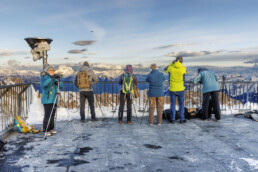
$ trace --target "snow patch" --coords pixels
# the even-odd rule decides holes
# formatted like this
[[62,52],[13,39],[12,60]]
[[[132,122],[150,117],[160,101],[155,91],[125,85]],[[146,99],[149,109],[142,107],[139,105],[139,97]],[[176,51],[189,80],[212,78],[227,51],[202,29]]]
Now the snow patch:
[[250,158],[239,158],[247,162],[252,168],[250,169],[254,170],[258,170],[258,160]]

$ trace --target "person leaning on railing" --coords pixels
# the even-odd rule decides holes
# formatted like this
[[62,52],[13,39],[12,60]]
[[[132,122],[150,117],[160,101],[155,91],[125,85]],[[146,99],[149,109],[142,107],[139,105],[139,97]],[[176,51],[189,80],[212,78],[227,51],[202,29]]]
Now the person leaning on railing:
[[81,122],[86,122],[85,117],[85,103],[86,99],[88,100],[90,108],[91,116],[91,121],[93,122],[97,121],[94,104],[94,95],[92,81],[97,82],[98,80],[98,78],[92,70],[90,69],[89,64],[87,61],[85,61],[79,71],[76,75],[74,82],[77,87],[80,88],[80,110]]
[[[41,103],[42,103],[44,107],[44,111],[43,130],[45,132],[45,136],[49,136],[53,135],[57,133],[54,129],[54,122],[55,114],[57,106],[57,101],[56,97],[58,94],[58,80],[53,77],[55,72],[55,71],[54,67],[48,64],[47,64],[45,65],[44,66],[44,72],[41,72],[41,82],[42,92]],[[60,90],[62,87],[60,84],[59,86]],[[49,117],[50,119],[49,125],[48,126]],[[52,115],[51,113],[52,111]]]
[[186,71],[186,69],[183,65],[183,57],[179,56],[178,56],[172,63],[163,70],[166,71],[164,72],[169,73],[169,85],[170,103],[170,109],[171,113],[170,114],[171,118],[170,123],[175,123],[175,116],[176,112],[175,108],[176,102],[176,97],[178,97],[179,106],[180,122],[181,124],[186,122],[184,114],[184,92],[185,88],[184,83]]
[[163,105],[164,97],[163,82],[165,79],[165,77],[163,73],[159,72],[157,67],[156,64],[152,64],[150,67],[151,71],[152,70],[148,75],[146,79],[147,82],[149,82],[149,89],[148,93],[149,99],[149,125],[153,125],[154,120],[154,116],[155,106],[157,109],[157,124],[160,125],[162,124],[162,117]]
[[199,83],[203,84],[203,101],[202,106],[203,120],[210,120],[210,116],[208,116],[209,103],[210,97],[211,99],[213,111],[215,115],[216,120],[220,120],[221,118],[221,114],[219,102],[218,91],[219,91],[218,82],[217,76],[206,68],[199,68],[198,71],[198,75],[194,78],[194,82],[195,84]]

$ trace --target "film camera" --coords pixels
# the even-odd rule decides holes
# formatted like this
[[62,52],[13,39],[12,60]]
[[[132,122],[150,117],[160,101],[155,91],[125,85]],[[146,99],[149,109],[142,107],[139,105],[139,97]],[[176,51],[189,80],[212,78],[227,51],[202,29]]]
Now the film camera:
[[63,75],[59,74],[55,74],[51,77],[55,79],[59,79],[63,78]]

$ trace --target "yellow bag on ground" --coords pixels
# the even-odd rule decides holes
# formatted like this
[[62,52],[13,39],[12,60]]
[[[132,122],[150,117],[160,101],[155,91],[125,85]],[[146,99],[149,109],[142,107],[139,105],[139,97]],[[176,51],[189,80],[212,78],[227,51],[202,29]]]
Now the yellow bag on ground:
[[34,126],[33,125],[29,125],[24,121],[26,120],[23,120],[21,116],[15,116],[14,119],[14,126],[16,126],[18,131],[18,132],[23,133],[27,133],[29,132],[34,134],[44,131],[42,130],[35,130]]

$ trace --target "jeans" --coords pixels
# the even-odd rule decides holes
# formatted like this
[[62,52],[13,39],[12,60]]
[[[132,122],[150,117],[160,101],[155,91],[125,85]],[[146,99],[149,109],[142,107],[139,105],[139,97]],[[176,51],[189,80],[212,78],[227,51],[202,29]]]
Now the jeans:
[[170,111],[171,120],[175,120],[176,108],[175,110],[176,101],[176,97],[178,97],[179,108],[180,120],[185,120],[184,111],[184,91],[180,91],[176,92],[169,91],[170,97],[170,109],[171,113]]

